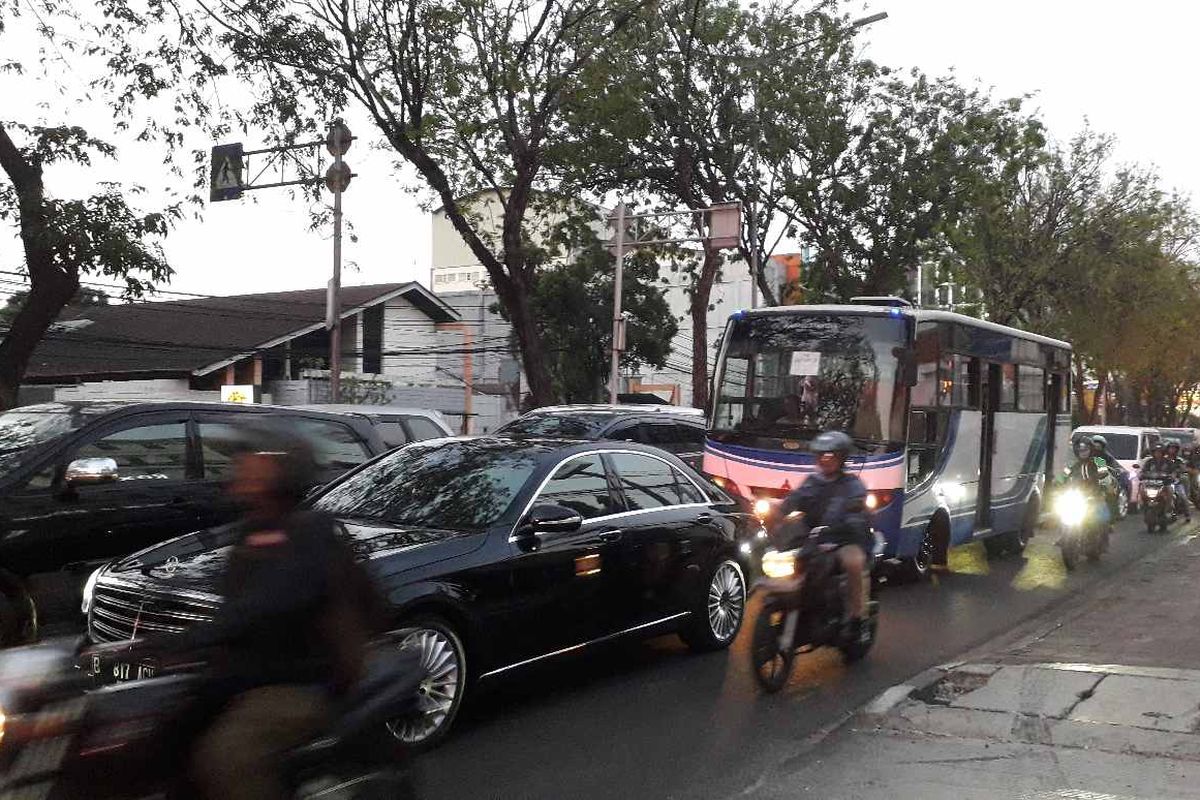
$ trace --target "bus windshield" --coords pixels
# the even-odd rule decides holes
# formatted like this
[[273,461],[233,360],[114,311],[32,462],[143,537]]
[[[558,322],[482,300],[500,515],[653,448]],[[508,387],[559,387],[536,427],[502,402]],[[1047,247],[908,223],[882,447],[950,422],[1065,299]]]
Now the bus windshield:
[[902,448],[906,407],[900,357],[907,342],[907,322],[904,318],[847,314],[841,315],[795,313],[752,315],[736,319],[731,325],[723,362],[719,367],[717,399],[711,428],[714,439],[770,447],[770,440],[807,441],[821,431],[833,429],[846,431],[867,450]]

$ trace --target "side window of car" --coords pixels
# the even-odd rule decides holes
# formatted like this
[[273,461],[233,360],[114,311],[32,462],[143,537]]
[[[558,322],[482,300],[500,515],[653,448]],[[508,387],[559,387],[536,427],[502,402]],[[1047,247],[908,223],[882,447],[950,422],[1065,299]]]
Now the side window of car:
[[415,441],[420,441],[444,437],[446,433],[427,418],[418,416],[408,416],[406,420],[411,431]]
[[200,421],[198,427],[205,479],[223,480],[231,476],[233,465],[234,455],[240,447],[240,443],[244,438],[239,432],[238,426],[226,422]]
[[629,420],[620,423],[613,427],[604,437],[607,440],[619,441],[640,442],[639,431],[639,424],[637,420]]
[[538,497],[537,502],[564,506],[577,512],[586,519],[612,514],[618,510],[610,491],[603,464],[599,456],[592,455],[570,459],[559,466]]
[[675,427],[677,440],[684,452],[698,452],[703,450],[706,436],[705,428],[701,426],[684,423],[676,423]]
[[681,445],[674,423],[667,421],[659,421],[655,420],[643,424],[644,435],[643,439],[644,443],[673,452],[679,449]]
[[704,496],[686,476],[665,462],[649,456],[632,453],[612,453],[611,457],[618,482],[631,510],[642,510],[691,503],[705,502]]
[[391,448],[402,446],[410,441],[408,433],[399,418],[385,420],[380,420],[375,423],[376,428],[385,445]]
[[187,437],[185,422],[165,422],[115,431],[82,446],[72,455],[71,459],[96,458],[112,458],[118,465],[118,481],[145,480],[184,480],[186,476]]
[[368,449],[351,427],[337,422],[308,419],[299,419],[296,427],[309,441],[313,449],[318,468],[323,472],[342,472],[366,461],[370,456]]

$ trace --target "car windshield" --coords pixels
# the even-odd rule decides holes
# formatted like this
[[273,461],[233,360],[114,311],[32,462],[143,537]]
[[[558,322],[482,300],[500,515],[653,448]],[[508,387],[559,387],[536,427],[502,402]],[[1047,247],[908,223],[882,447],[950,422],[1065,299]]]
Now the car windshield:
[[[1137,456],[1138,438],[1137,434],[1109,433],[1102,433],[1107,444],[1107,450],[1110,455],[1119,460],[1135,460]],[[1076,441],[1081,437],[1077,436]]]
[[0,473],[14,469],[32,448],[78,429],[86,420],[70,406],[57,404],[45,404],[20,408],[0,414]]
[[612,415],[569,412],[570,413],[531,413],[517,419],[502,427],[498,432],[507,435],[553,438],[593,438],[605,424],[613,419]]
[[857,315],[792,314],[749,316],[734,321],[722,367],[712,429],[717,438],[742,438],[808,441],[821,430],[840,429],[865,442],[897,445],[902,442],[906,393],[901,378],[899,357],[906,342],[906,322],[903,318]]
[[527,448],[515,449],[512,442],[482,440],[414,443],[354,473],[332,487],[315,501],[314,507],[336,516],[371,519],[398,525],[453,530],[476,531],[486,529],[502,517],[535,469],[538,451]]

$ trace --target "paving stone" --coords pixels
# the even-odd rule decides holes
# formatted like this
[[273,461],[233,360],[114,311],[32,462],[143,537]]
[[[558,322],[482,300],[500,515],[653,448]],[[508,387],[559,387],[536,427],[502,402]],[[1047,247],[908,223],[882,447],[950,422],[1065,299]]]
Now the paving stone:
[[1065,716],[1105,677],[1101,674],[1047,669],[1031,666],[1004,666],[991,677],[985,686],[953,699],[949,705],[965,708],[1006,712],[1060,718]]
[[1091,697],[1078,704],[1069,716],[1075,720],[1180,732],[1194,732],[1200,722],[1200,683],[1120,675],[1109,675],[1102,680]]

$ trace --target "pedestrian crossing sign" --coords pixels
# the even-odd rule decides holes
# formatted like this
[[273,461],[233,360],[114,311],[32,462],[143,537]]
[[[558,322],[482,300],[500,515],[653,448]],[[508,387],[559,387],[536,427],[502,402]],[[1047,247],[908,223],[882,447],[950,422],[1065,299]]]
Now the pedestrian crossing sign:
[[234,143],[214,146],[212,152],[210,182],[210,201],[215,202],[240,198],[244,187],[243,178],[244,162],[243,143]]

